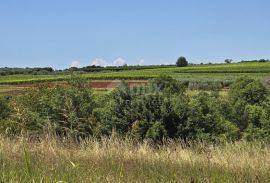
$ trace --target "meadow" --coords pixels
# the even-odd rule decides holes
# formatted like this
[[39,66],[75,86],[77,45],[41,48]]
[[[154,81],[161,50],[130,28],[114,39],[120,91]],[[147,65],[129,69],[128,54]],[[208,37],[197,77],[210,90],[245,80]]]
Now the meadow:
[[143,182],[206,182],[270,182],[270,151],[268,145],[261,143],[249,143],[245,142],[227,143],[218,146],[214,144],[199,142],[182,143],[181,141],[167,141],[164,145],[154,146],[147,141],[140,143],[127,138],[123,139],[117,137],[105,138],[98,140],[84,140],[78,143],[67,140],[60,141],[56,138],[51,138],[47,137],[37,141],[22,137],[11,140],[0,136],[0,181],[5,182],[66,182],[73,183],[82,182]]

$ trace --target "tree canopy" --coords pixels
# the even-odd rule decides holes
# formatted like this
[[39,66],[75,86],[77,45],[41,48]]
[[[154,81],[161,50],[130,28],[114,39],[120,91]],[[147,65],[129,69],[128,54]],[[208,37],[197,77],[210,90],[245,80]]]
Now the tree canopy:
[[178,58],[176,64],[177,66],[182,67],[189,65],[188,64],[188,62],[186,58],[182,56]]

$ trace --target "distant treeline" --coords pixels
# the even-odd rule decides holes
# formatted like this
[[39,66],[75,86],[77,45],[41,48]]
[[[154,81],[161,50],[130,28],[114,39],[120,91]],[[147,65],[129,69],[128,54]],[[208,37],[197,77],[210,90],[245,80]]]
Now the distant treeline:
[[262,59],[258,60],[249,60],[245,61],[245,60],[240,61],[240,63],[247,62],[269,62],[270,60],[268,59]]
[[36,75],[40,75],[59,74],[63,74],[71,72],[99,72],[118,71],[137,70],[148,69],[161,68],[172,67],[175,65],[150,65],[138,66],[140,65],[133,66],[135,65],[127,66],[128,65],[120,66],[110,66],[106,67],[91,65],[93,66],[88,66],[80,68],[74,67],[62,70],[55,70],[51,67],[37,68],[10,68],[6,67],[4,68],[0,68],[0,76],[10,75],[23,74],[28,75],[26,74]]
[[129,65],[119,66],[110,66],[106,67],[91,65],[93,66],[88,66],[80,68],[75,67],[71,67],[71,68],[65,70],[73,71],[77,71],[92,72],[110,71],[119,71],[134,70],[149,69],[162,68],[173,67],[176,65],[146,65],[142,66],[138,65],[133,65],[127,66]]
[[50,67],[38,68],[10,68],[6,67],[4,68],[0,68],[0,76],[10,75],[23,74],[28,74],[41,75],[45,74],[43,75],[54,73],[55,71],[54,69]]

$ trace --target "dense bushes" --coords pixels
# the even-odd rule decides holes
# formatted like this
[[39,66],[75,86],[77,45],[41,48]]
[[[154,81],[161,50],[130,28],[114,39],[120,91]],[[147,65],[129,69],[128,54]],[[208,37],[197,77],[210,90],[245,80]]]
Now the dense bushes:
[[186,133],[186,137],[191,138],[197,138],[207,140],[215,140],[220,139],[218,140],[229,139],[234,139],[237,137],[237,133],[238,129],[235,125],[226,119],[226,116],[222,115],[223,110],[220,106],[221,102],[219,97],[213,94],[209,94],[204,92],[200,92],[199,94],[191,98],[189,105],[189,115],[185,129]]
[[242,101],[249,104],[255,104],[263,102],[266,99],[268,91],[267,90],[263,85],[263,84],[255,80],[248,78],[239,78],[235,83],[235,84],[230,87],[230,91],[229,94],[233,103],[235,103],[239,101]]
[[233,121],[243,133],[243,136],[249,139],[254,138],[258,139],[262,138],[264,139],[270,137],[269,135],[270,114],[268,110],[269,101],[267,100],[268,92],[266,88],[259,82],[248,78],[240,78],[232,85],[229,94],[229,99],[231,103],[232,109],[232,114],[231,121]]
[[18,97],[11,102],[12,110],[12,114],[8,120],[2,126],[6,127],[10,133],[26,133],[32,135],[39,135],[45,133],[53,133],[62,136],[84,137],[93,134],[91,129],[95,121],[92,113],[95,105],[91,90],[87,87],[86,83],[78,82],[72,80],[68,86],[64,87],[46,88],[49,86],[39,86],[31,91],[27,95]]
[[[116,91],[112,95],[112,100],[108,102],[112,105],[108,109],[104,116],[104,123],[107,124],[107,129],[110,133],[113,129],[118,132],[126,134],[127,133],[139,139],[142,139],[146,137],[150,137],[155,140],[159,140],[165,137],[172,137],[172,138],[177,136],[177,128],[181,123],[186,116],[184,115],[187,111],[187,99],[188,99],[184,93],[186,91],[179,91],[179,95],[170,90],[170,86],[166,91],[165,88],[158,88],[159,82],[158,85],[153,84],[148,87],[130,88],[125,85],[121,87]],[[178,114],[180,110],[182,112]]]
[[[264,86],[257,81],[249,79],[240,79],[234,83],[229,93],[229,97],[220,96],[215,92],[211,93],[201,92],[190,97],[186,93],[185,87],[171,78],[165,77],[154,79],[152,85],[143,88],[143,94],[141,88],[131,88],[125,85],[117,89],[112,95],[111,99],[106,106],[110,106],[104,114],[101,125],[103,128],[102,132],[109,134],[114,131],[124,134],[128,134],[139,139],[150,138],[156,141],[165,138],[200,139],[213,141],[227,140],[233,140],[243,138],[250,140],[255,139],[267,140],[269,137],[269,127],[270,123],[268,103],[266,99],[267,91]],[[242,85],[243,81],[249,81],[250,85]]]
[[185,83],[180,83],[170,77],[163,76],[153,80],[148,86],[144,86],[130,87],[125,83],[107,95],[95,96],[84,81],[76,79],[72,79],[70,83],[64,87],[46,88],[46,86],[40,86],[34,89],[24,96],[18,97],[10,101],[11,116],[7,116],[8,110],[7,100],[0,99],[1,116],[5,116],[0,125],[3,132],[7,132],[13,134],[28,133],[26,134],[37,135],[47,133],[52,133],[59,136],[70,136],[74,138],[82,137],[110,135],[114,132],[123,135],[127,135],[139,140],[148,139],[158,142],[165,138],[197,139],[209,141],[218,141],[243,139],[252,140],[270,140],[270,102],[267,89],[258,81],[246,78],[241,78],[233,84],[227,96],[219,96],[218,92],[202,92],[192,95],[188,95],[186,90],[187,86]]

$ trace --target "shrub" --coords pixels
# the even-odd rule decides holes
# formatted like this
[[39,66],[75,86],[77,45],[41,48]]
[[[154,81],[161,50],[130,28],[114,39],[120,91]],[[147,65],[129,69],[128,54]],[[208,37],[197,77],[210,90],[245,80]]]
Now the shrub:
[[250,141],[253,140],[270,140],[270,115],[267,111],[263,106],[253,105],[248,105],[246,106],[245,115],[247,116],[247,120],[248,124],[246,129],[244,130],[243,134],[244,138]]
[[66,86],[58,86],[51,88],[45,85],[41,85],[33,89],[27,94],[12,101],[13,114],[8,121],[6,128],[11,130],[14,133],[26,133],[32,135],[38,135],[46,133],[51,133],[60,136],[70,136],[75,138],[88,136],[92,134],[92,129],[95,122],[95,118],[92,113],[95,105],[91,89],[88,88],[88,85],[81,80],[76,79],[72,79],[70,83]]
[[8,116],[9,110],[8,101],[6,97],[0,96],[0,120],[6,118]]
[[178,81],[171,77],[171,76],[162,75],[158,77],[154,79],[153,79],[151,83],[153,87],[156,87],[156,90],[167,93],[172,94],[182,94],[186,92],[186,90],[187,86],[185,84]]
[[265,86],[260,82],[256,80],[248,78],[241,78],[236,81],[235,81],[230,88],[229,95],[231,99],[232,102],[235,103],[239,100],[243,100],[243,101],[248,103],[249,104],[253,104],[260,103],[266,99],[268,91],[267,90]]
[[157,90],[152,91],[148,86],[143,89],[145,93],[135,92],[133,91],[139,91],[136,87],[132,88],[125,84],[114,92],[112,98],[111,106],[107,108],[107,112],[104,113],[101,125],[105,130],[100,131],[107,131],[106,134],[110,134],[115,131],[121,134],[128,134],[138,139],[142,140],[146,138],[154,140],[156,142],[162,140],[162,138],[172,138],[195,139],[209,140],[210,141],[217,140],[234,139],[238,138],[238,129],[230,120],[230,116],[225,116],[226,113],[222,111],[224,106],[230,111],[232,110],[229,102],[222,101],[217,94],[213,95],[202,92],[191,98],[183,92],[181,87],[168,95],[167,91],[174,91],[170,89],[175,83],[176,81],[169,79],[163,80],[154,80],[153,84],[158,84],[163,92],[156,92]]
[[263,85],[262,83],[256,80],[248,78],[240,78],[234,83],[232,85],[229,91],[229,98],[232,105],[232,120],[239,128],[245,137],[250,139],[255,128],[261,129],[265,127],[261,126],[258,126],[258,124],[261,124],[262,117],[258,117],[263,114],[266,115],[266,113],[270,114],[265,110],[266,108],[262,105],[266,100],[268,93],[267,89]]
[[175,138],[178,134],[178,126],[185,120],[186,116],[188,96],[185,93],[185,88],[175,80],[169,77],[163,77],[164,79],[159,78],[153,81],[151,85],[142,87],[130,87],[126,84],[122,84],[119,88],[114,91],[111,96],[112,100],[103,105],[111,107],[106,108],[106,112],[102,111],[101,123],[100,127],[102,132],[106,131],[106,134],[111,134],[113,130],[114,130],[121,134],[129,134],[138,139],[150,138],[155,141],[164,137]]
[[164,125],[159,121],[155,121],[157,122],[154,122],[152,126],[149,129],[146,134],[146,138],[152,139],[154,142],[161,141],[162,141],[163,138],[167,137],[167,130],[166,130]]
[[219,104],[221,103],[218,98],[205,92],[201,92],[192,98],[189,104],[189,114],[187,124],[184,129],[183,133],[185,133],[186,138],[193,138],[213,141],[213,140],[225,138],[226,139],[234,139],[237,137],[237,133],[238,129],[234,124],[226,119],[222,114],[220,110]]

